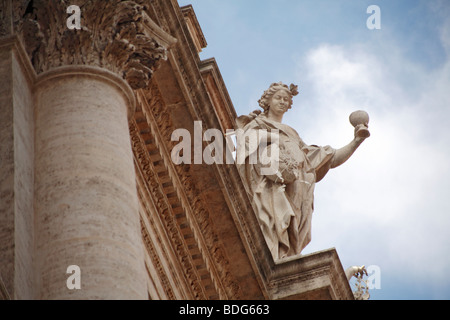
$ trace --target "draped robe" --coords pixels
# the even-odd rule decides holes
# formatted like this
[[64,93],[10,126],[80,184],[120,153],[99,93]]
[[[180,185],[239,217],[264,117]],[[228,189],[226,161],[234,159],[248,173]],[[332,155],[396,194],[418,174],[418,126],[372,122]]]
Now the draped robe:
[[[245,163],[237,164],[238,168],[255,211],[268,247],[275,261],[289,256],[298,255],[311,240],[311,222],[313,210],[315,183],[321,180],[329,170],[335,153],[334,149],[329,146],[322,147],[305,144],[296,131],[287,125],[273,121],[267,118],[264,113],[254,117],[243,116],[238,119],[238,126],[246,133],[250,130],[264,130],[271,131],[278,130],[279,140],[280,160],[286,152],[296,155],[296,163],[298,163],[297,178],[289,183],[285,183],[281,180],[274,180],[265,175],[261,174],[260,166],[249,161],[250,154],[246,152]],[[237,148],[245,148],[248,152],[248,143],[244,141],[238,141]]]

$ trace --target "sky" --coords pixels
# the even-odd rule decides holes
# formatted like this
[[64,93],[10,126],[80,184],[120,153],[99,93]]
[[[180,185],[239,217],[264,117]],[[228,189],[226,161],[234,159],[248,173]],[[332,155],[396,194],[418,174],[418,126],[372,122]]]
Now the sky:
[[[341,148],[353,139],[353,129],[348,119],[351,112],[362,109],[369,113],[371,135],[345,164],[331,171],[316,186],[311,243],[303,250],[304,254],[335,247],[345,269],[355,265],[375,266],[379,272],[372,273],[372,278],[377,277],[379,286],[370,290],[372,300],[385,299],[389,300],[450,299],[450,127],[448,123],[450,116],[450,0],[244,0],[179,0],[180,5],[192,4],[208,44],[201,54],[202,59],[215,57],[238,115],[247,114],[258,108],[258,100],[272,82],[297,83],[300,92],[283,121],[294,128],[306,143]],[[368,29],[366,22],[372,16],[366,10],[371,4],[380,7],[380,29]]]

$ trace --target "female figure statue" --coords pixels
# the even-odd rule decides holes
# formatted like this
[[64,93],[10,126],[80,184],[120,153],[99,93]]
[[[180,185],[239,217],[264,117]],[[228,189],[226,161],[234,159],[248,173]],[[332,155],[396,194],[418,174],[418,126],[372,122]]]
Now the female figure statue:
[[[275,261],[287,257],[300,254],[311,239],[311,223],[313,208],[314,187],[326,174],[329,170],[343,164],[369,135],[367,128],[367,123],[355,125],[355,138],[346,146],[340,149],[334,149],[329,146],[322,147],[306,144],[294,129],[282,123],[283,116],[291,108],[294,96],[298,95],[297,86],[280,83],[274,83],[264,93],[259,101],[259,105],[265,111],[254,111],[248,116],[242,116],[237,119],[237,128],[247,136],[251,133],[264,131],[268,133],[268,137],[265,141],[269,150],[277,144],[278,152],[277,172],[268,174],[263,172],[265,165],[260,162],[254,163],[250,161],[250,152],[246,152],[244,161],[237,164],[258,219],[260,225],[270,251]],[[238,148],[244,148],[249,151],[248,140],[238,138]]]

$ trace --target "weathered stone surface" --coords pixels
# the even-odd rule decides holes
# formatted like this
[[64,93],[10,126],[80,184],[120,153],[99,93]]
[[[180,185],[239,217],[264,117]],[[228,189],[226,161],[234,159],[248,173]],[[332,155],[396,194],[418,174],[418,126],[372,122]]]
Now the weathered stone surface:
[[[0,273],[5,285],[0,297],[18,299],[238,299],[345,298],[348,294],[335,253],[329,252],[275,263],[266,243],[242,180],[235,165],[175,165],[171,160],[171,132],[182,127],[193,133],[193,121],[202,121],[202,131],[212,128],[224,131],[235,128],[236,114],[214,59],[201,61],[197,53],[206,44],[191,7],[180,8],[176,0],[96,1],[73,0],[69,4],[82,5],[82,31],[65,30],[67,1],[14,0],[5,2],[9,7],[0,7],[0,14],[12,11],[11,30],[17,35],[2,41],[0,48],[0,161]],[[81,290],[69,290],[66,285],[68,265],[78,265],[81,270]]]
[[274,266],[268,285],[270,293],[272,299],[305,300],[353,300],[354,298],[348,281],[335,249],[330,249],[302,256],[298,258],[281,261]]
[[[167,59],[167,49],[175,40],[158,27],[150,18],[145,10],[144,1],[122,1],[118,0],[104,1],[99,0],[93,1],[76,1],[36,0],[32,1],[15,1],[15,29],[24,41],[28,54],[38,74],[59,66],[70,65],[87,65],[105,68],[116,73],[125,79],[133,89],[147,87],[154,71],[162,60]],[[82,7],[82,13],[81,30],[72,30],[67,28],[66,20],[68,16],[66,12],[69,5],[77,5]]]
[[[70,298],[93,299],[143,299],[147,297],[145,282],[145,275],[133,160],[128,132],[127,113],[134,101],[134,96],[125,82],[112,73],[101,69],[77,66],[55,69],[39,76],[36,86],[36,162],[36,179],[35,183],[36,201],[36,266],[38,274],[38,299],[65,299]],[[66,286],[66,270],[71,264],[81,267],[82,290],[69,290]]]
[[0,37],[5,36],[11,35],[13,30],[13,26],[12,19],[13,16],[12,11],[12,0],[4,0],[0,2]]
[[30,80],[32,71],[25,59],[23,50],[13,36],[0,40],[0,199],[0,273],[10,297],[17,299],[29,299],[33,297],[33,238],[34,232],[33,228],[34,174],[34,137],[33,106]]

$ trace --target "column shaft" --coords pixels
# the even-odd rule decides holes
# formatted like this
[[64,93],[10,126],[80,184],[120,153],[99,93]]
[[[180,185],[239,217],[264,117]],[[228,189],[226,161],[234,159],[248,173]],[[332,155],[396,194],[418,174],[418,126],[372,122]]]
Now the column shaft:
[[[39,76],[36,87],[35,193],[36,225],[36,244],[38,299],[147,299],[144,261],[139,218],[134,166],[128,127],[128,116],[135,103],[132,91],[124,81],[108,71],[91,67],[74,66],[58,68]],[[67,288],[67,279],[72,275],[65,272],[70,265],[79,266],[81,290]]]

